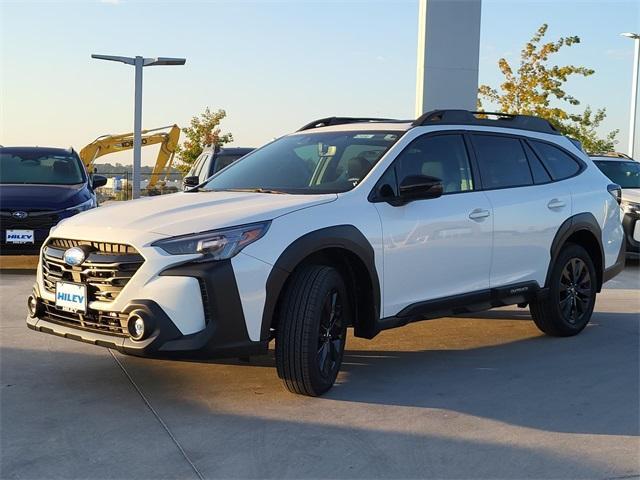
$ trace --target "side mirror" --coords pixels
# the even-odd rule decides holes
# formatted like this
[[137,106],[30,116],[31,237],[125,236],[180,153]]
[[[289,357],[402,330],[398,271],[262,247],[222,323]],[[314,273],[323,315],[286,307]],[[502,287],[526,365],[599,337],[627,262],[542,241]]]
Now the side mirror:
[[95,189],[106,185],[107,181],[107,177],[100,175],[93,175],[91,185],[92,183],[92,188]]
[[420,175],[412,175],[404,178],[400,184],[399,191],[400,200],[404,203],[416,200],[438,198],[443,194],[443,184],[441,179],[435,177]]
[[200,184],[200,181],[198,176],[188,176],[183,179],[183,188],[185,189],[195,187]]

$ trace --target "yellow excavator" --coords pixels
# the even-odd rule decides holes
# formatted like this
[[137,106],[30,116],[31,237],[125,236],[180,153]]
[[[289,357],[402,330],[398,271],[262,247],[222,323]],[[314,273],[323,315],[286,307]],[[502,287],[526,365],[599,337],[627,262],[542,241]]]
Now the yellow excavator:
[[[180,133],[180,128],[176,124],[168,126],[162,127],[142,131],[142,147],[146,146],[160,144],[160,149],[151,175],[149,179],[148,188],[154,187],[163,173],[166,175],[170,170],[172,165],[175,152],[178,145]],[[114,153],[125,151],[133,148],[133,133],[124,133],[126,134],[107,135],[101,136],[83,148],[79,154],[82,161],[89,172],[93,171],[94,163],[96,159],[102,156]]]

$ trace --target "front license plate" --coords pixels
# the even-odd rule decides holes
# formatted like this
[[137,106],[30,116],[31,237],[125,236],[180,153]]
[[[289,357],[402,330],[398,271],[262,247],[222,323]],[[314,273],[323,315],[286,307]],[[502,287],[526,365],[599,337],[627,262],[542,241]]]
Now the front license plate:
[[6,234],[5,239],[6,243],[17,244],[34,244],[34,230],[19,230],[13,229],[11,230],[6,230]]
[[636,241],[640,241],[640,220],[636,221],[634,228],[633,237],[633,239]]
[[64,310],[72,312],[85,312],[87,302],[86,285],[66,282],[56,282],[56,306]]

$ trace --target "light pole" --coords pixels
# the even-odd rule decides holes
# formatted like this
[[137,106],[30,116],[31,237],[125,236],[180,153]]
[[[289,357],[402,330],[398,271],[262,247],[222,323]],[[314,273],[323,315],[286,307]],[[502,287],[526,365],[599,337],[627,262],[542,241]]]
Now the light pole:
[[637,108],[638,82],[640,55],[640,34],[636,33],[623,33],[620,35],[634,40],[635,47],[634,50],[634,55],[632,89],[630,111],[629,143],[628,152],[629,156],[634,157],[635,131]]
[[141,147],[142,111],[142,81],[143,67],[147,66],[164,65],[184,65],[187,59],[162,57],[152,58],[145,58],[141,56],[131,57],[91,54],[91,57],[95,59],[115,61],[135,66],[135,84],[134,107],[134,131],[132,189],[132,198],[139,198],[140,194]]

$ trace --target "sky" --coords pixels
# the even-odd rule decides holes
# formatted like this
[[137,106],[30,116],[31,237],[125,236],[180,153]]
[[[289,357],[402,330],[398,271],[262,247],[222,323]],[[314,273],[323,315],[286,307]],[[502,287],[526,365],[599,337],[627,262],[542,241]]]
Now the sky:
[[[228,115],[221,127],[234,135],[234,146],[257,146],[296,129],[314,119],[333,115],[413,118],[415,97],[418,0],[230,1],[174,1],[94,0],[57,2],[0,0],[0,145],[47,145],[80,148],[102,134],[133,131],[133,68],[123,64],[92,60],[90,54],[187,57],[187,65],[144,68],[143,129],[173,124],[187,126],[191,117],[208,108],[224,108]],[[585,105],[607,109],[608,117],[601,131],[619,130],[617,150],[627,151],[634,42],[618,35],[622,32],[640,31],[640,0],[482,0],[479,83],[497,86],[502,81],[496,63],[501,56],[517,63],[520,49],[542,23],[549,23],[548,39],[578,34],[582,42],[555,55],[556,64],[568,63],[591,67],[597,72],[589,78],[571,78],[565,89]],[[131,153],[103,157],[105,162],[131,162]],[[155,152],[152,146],[143,150],[143,163],[152,165]],[[640,150],[640,134],[636,134],[636,151]]]

